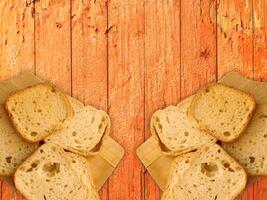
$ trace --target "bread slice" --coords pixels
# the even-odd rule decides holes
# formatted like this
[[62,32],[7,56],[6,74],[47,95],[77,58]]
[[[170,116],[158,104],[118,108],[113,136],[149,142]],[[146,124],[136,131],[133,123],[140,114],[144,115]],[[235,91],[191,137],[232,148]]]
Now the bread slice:
[[192,100],[192,96],[180,102],[177,106],[170,106],[162,110],[159,110],[154,113],[151,119],[151,130],[152,134],[156,134],[162,143],[172,154],[179,155],[190,151],[195,150],[202,145],[206,143],[215,143],[216,139],[212,136],[203,131],[198,129],[194,123],[187,117],[187,111],[190,104]]
[[180,179],[178,174],[179,181],[175,183],[169,192],[173,195],[173,200],[186,200],[190,199],[195,200],[234,200],[238,195],[245,187],[247,180],[247,176],[245,170],[231,157],[225,152],[223,148],[216,144],[205,144],[196,152],[197,154],[193,160],[191,161],[190,168],[186,169]]
[[66,128],[59,131],[51,135],[45,139],[45,142],[50,142],[58,145],[69,151],[77,153],[85,156],[90,155],[93,151],[94,147],[99,143],[104,135],[109,133],[110,125],[110,121],[108,115],[104,111],[95,109],[95,107],[87,106],[82,109],[77,111],[74,116],[74,117]]
[[267,175],[267,133],[266,129],[267,125],[267,105],[257,105],[256,111],[252,118],[252,119],[244,133],[233,143],[224,143],[222,144],[226,151],[232,156],[238,160],[241,165],[245,168],[249,175]]
[[36,144],[32,144],[25,141],[19,136],[17,132],[12,125],[4,108],[4,104],[0,104],[0,150],[1,148],[0,155],[0,175],[3,176],[10,176],[14,174],[17,167],[24,159],[30,155],[37,149],[39,145],[35,143]]
[[9,95],[6,101],[6,108],[12,121],[14,126],[24,139],[30,142],[37,142],[42,140],[52,133],[56,130],[63,128],[63,124],[73,116],[73,110],[69,100],[65,95],[50,84],[46,83],[41,83],[16,92]]
[[256,105],[254,98],[250,95],[237,89],[221,84],[214,83],[208,85],[203,89],[199,90],[194,97],[188,110],[188,116],[193,119],[198,123],[198,127],[202,130],[205,130],[219,140],[226,142],[231,142],[237,139],[245,129],[252,116],[254,110]]
[[[29,200],[56,200],[60,199],[73,200],[99,199],[97,194],[94,189],[91,177],[89,177],[88,169],[86,165],[86,159],[77,155],[72,155],[68,151],[68,153],[58,146],[53,144],[44,144],[31,156],[26,161],[20,165],[15,174],[14,179],[16,188]],[[90,181],[89,183],[84,183]]]

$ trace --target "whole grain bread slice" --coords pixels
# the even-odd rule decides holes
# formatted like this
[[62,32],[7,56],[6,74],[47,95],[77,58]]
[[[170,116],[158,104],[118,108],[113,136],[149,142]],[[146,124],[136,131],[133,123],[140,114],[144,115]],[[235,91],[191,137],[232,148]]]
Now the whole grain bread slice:
[[154,113],[151,119],[151,130],[152,134],[157,136],[160,140],[162,144],[166,147],[168,151],[172,154],[178,155],[195,150],[204,144],[209,143],[216,143],[216,138],[197,128],[195,123],[187,117],[187,111],[190,104],[192,100],[192,97],[188,97],[188,98],[182,101],[176,106],[170,106],[162,110],[159,110]]
[[219,140],[226,142],[231,142],[235,140],[242,134],[251,118],[256,105],[254,98],[250,95],[242,91],[222,84],[216,83],[212,83],[197,92],[197,93],[194,97],[188,110],[188,116],[192,119],[197,122],[199,128],[209,133]]
[[16,171],[14,178],[16,188],[29,200],[56,200],[60,199],[71,200],[85,200],[89,199],[96,200],[99,198],[93,186],[92,180],[89,174],[85,158],[77,155],[73,155],[69,152],[65,152],[61,147],[53,144],[44,144],[26,160],[19,167]]
[[93,149],[94,149],[99,142],[100,142],[104,135],[108,134],[110,129],[110,120],[106,112],[97,109],[91,106],[86,106],[79,110],[75,113],[73,118],[65,129],[60,130],[46,138],[45,142],[49,143],[53,143],[58,145],[69,151],[82,155],[86,156],[94,153]]
[[245,131],[235,142],[231,143],[223,143],[222,145],[225,150],[232,156],[237,159],[238,162],[244,167],[248,174],[253,176],[262,175],[267,175],[267,133],[266,129],[267,125],[267,105],[258,105],[249,125]]
[[191,162],[190,167],[184,171],[181,178],[178,172],[178,181],[169,189],[169,193],[173,196],[173,200],[186,200],[190,199],[195,200],[234,200],[238,195],[245,187],[247,180],[247,176],[245,171],[240,164],[225,152],[223,148],[216,144],[206,144],[196,151],[196,156]]
[[30,142],[37,142],[42,140],[52,133],[63,128],[65,123],[72,118],[73,114],[73,110],[71,104],[69,100],[64,94],[49,83],[41,83],[18,91],[8,96],[5,106],[8,113],[14,126],[23,138]]
[[1,148],[0,155],[0,175],[3,176],[10,176],[14,174],[16,169],[19,164],[30,155],[37,149],[39,145],[35,143],[29,143],[22,139],[17,132],[10,121],[6,112],[3,104],[0,104],[0,150]]

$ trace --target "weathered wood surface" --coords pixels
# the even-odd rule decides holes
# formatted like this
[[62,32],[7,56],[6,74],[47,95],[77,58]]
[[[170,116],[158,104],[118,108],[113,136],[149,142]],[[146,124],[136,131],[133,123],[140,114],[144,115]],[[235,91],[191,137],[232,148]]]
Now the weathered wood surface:
[[[72,46],[72,57],[71,55],[72,63],[72,95],[86,104],[92,105],[96,107],[107,111],[107,105],[108,101],[107,96],[108,89],[107,88],[107,36],[106,32],[107,26],[107,8],[105,0],[91,1],[72,0],[71,18],[72,30],[71,44]],[[101,194],[103,200],[108,199],[108,180],[102,189]]]
[[[179,21],[180,17],[180,1],[161,1],[153,0],[145,2],[145,138],[147,139],[150,135],[150,130],[149,126],[151,115],[158,109],[170,104],[175,104],[180,99],[180,25]],[[145,185],[144,194],[144,199],[151,200],[159,199],[160,191],[155,183],[147,172],[145,171],[144,183]]]
[[[235,70],[250,78],[267,81],[267,4],[265,0],[196,0],[67,0],[42,0],[38,1],[26,0],[0,0],[0,79],[7,79],[21,71],[26,70],[34,72],[43,79],[51,81],[60,88],[87,104],[91,104],[109,112],[112,122],[112,136],[126,148],[126,155],[114,174],[100,191],[102,199],[156,200],[160,198],[160,191],[143,167],[135,155],[135,150],[137,146],[150,136],[149,121],[152,114],[155,110],[171,104],[175,104],[185,97],[191,94],[207,82],[216,80],[229,71]],[[247,190],[240,195],[239,200],[267,200],[267,178],[262,177],[248,185]],[[0,182],[0,200],[22,199],[22,197],[10,190],[6,184]]]
[[144,141],[144,5],[142,1],[122,0],[113,0],[108,2],[108,92],[108,104],[109,112],[112,122],[112,135],[119,143],[123,144],[125,151],[125,155],[123,160],[119,165],[109,182],[109,199],[131,199],[135,200],[142,199],[144,186],[143,181],[143,167],[136,156],[135,151],[136,147]]

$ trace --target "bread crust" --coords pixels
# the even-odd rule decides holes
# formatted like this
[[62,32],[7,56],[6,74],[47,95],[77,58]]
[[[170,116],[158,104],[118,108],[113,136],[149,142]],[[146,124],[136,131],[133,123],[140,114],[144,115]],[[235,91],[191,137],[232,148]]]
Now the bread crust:
[[40,141],[38,140],[31,140],[24,136],[27,135],[23,133],[20,129],[14,122],[14,117],[12,114],[12,112],[9,107],[8,104],[11,98],[12,98],[18,94],[20,94],[28,90],[33,89],[42,85],[54,90],[55,90],[56,93],[60,94],[61,98],[64,100],[66,107],[67,111],[67,115],[65,119],[62,123],[56,124],[58,125],[51,130],[50,131],[49,135],[58,130],[60,130],[64,128],[65,124],[66,124],[73,118],[74,114],[74,112],[71,104],[67,96],[50,83],[46,82],[44,83],[39,83],[25,88],[14,92],[11,92],[6,99],[5,104],[5,108],[11,121],[13,125],[16,130],[24,140],[30,143],[35,143]]

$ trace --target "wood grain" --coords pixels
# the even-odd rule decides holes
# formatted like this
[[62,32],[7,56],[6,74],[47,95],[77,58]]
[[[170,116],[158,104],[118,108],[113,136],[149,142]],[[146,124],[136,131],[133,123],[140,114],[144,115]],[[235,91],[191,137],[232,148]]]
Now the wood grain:
[[[151,115],[158,109],[171,104],[178,104],[180,97],[180,1],[150,0],[152,1],[145,1],[145,95],[145,135],[147,139],[150,135],[150,130],[149,126]],[[146,170],[145,175],[145,188],[144,199],[149,200],[160,199],[160,192],[158,187]]]
[[253,200],[266,200],[267,198],[267,178],[265,177],[263,178],[259,178],[261,179],[254,184],[254,189]]
[[35,2],[35,37],[36,59],[36,74],[41,78],[52,82],[61,89],[69,94],[71,93],[71,44],[70,37],[71,39],[70,16],[70,1],[58,0],[41,0]]
[[107,9],[105,0],[93,1],[73,0],[72,3],[72,76],[73,80],[72,83],[73,95],[86,104],[89,104],[107,110],[107,32]]
[[[254,57],[253,62],[254,60],[254,79],[263,81],[267,81],[267,5],[266,1],[262,0],[254,0],[253,3],[253,21],[254,45],[254,49],[253,53]],[[261,177],[254,185],[254,200],[263,200],[267,199],[267,176],[263,177]]]
[[7,184],[3,182],[2,187],[2,196],[1,200],[15,200],[16,198],[16,193],[11,190],[8,185],[9,184]]
[[217,21],[217,31],[218,35],[217,39],[218,53],[218,75],[219,79],[224,73],[235,70],[240,72],[244,75],[252,78],[253,68],[253,53],[253,41],[252,18],[252,0],[245,0],[247,1],[239,0],[234,1],[228,0],[218,0]]
[[144,178],[143,173],[143,167],[135,154],[136,149],[144,140],[144,8],[143,1],[135,0],[110,0],[108,6],[108,55],[109,89],[109,111],[112,122],[112,135],[119,143],[123,144],[125,150],[125,154],[124,158],[109,181],[109,199],[127,199],[136,200],[143,199],[143,182]]
[[0,12],[1,16],[0,25],[0,79],[8,79],[22,70],[26,70],[33,71],[34,67],[34,19],[32,14],[34,6],[32,1],[26,0],[20,1],[22,0],[0,0]]
[[[72,0],[71,18],[72,28],[72,95],[83,102],[87,105],[89,104],[107,111],[107,38],[107,9],[105,0],[94,1]],[[108,199],[108,180],[101,190],[101,199]]]
[[182,98],[192,94],[193,93],[202,86],[208,82],[216,80],[216,1],[212,0],[206,1],[197,0],[199,1],[191,0],[182,0],[181,3],[181,94]]
[[267,2],[263,0],[254,0],[253,4],[254,6],[253,22],[254,38],[254,78],[257,80],[261,80],[266,81],[267,79]]

